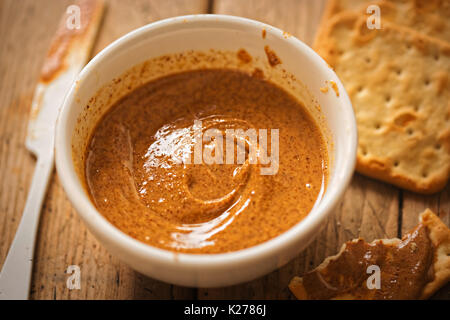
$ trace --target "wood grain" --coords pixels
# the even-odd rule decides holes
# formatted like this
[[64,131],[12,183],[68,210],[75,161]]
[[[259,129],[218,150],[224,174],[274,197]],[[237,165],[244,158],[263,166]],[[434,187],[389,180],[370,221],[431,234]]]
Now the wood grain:
[[[52,178],[43,210],[36,249],[31,298],[36,299],[176,299],[180,298],[205,299],[293,299],[286,286],[294,274],[300,274],[317,266],[326,256],[336,253],[344,241],[357,237],[362,237],[369,241],[376,238],[399,236],[417,223],[417,216],[426,206],[439,213],[446,223],[450,225],[450,186],[438,195],[423,196],[400,190],[394,187],[356,174],[342,201],[316,240],[290,263],[269,275],[241,285],[215,289],[196,289],[174,286],[151,279],[137,273],[108,253],[86,229],[67,199],[56,175]],[[45,54],[58,22],[70,0],[0,0],[0,9],[0,95],[0,266],[4,262],[24,206],[34,167],[34,160],[24,146],[29,109],[34,89]],[[296,36],[311,46],[324,6],[325,0],[286,0],[277,2],[272,0],[174,0],[170,1],[150,0],[109,0],[104,18],[94,50],[94,54],[122,35],[135,28],[156,20],[178,15],[207,12],[208,8],[216,13],[244,16],[274,25]],[[67,290],[66,283],[68,276],[65,272],[69,265],[79,265],[81,270],[81,290]],[[450,299],[448,286],[434,297]]]

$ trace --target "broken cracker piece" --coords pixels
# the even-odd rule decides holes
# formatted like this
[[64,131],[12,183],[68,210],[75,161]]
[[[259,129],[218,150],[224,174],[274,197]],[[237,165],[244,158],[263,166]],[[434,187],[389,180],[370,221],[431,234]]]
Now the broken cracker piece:
[[[450,230],[431,210],[427,209],[420,216],[418,226],[408,233],[401,239],[382,239],[367,243],[361,239],[355,239],[344,244],[338,254],[327,258],[315,269],[300,277],[294,277],[288,287],[299,300],[310,299],[427,299],[440,288],[450,281]],[[367,272],[369,266],[379,266],[380,274],[380,287],[369,289],[367,279],[372,275]]]

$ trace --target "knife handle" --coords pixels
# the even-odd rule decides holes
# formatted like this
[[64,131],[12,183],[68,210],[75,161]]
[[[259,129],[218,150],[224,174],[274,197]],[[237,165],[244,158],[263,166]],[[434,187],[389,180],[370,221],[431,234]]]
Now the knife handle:
[[37,229],[38,228],[40,212],[51,174],[54,168],[53,151],[50,154],[39,156],[37,162],[28,196],[20,223],[15,236],[0,274],[0,300],[24,300],[28,299],[30,288],[34,249]]

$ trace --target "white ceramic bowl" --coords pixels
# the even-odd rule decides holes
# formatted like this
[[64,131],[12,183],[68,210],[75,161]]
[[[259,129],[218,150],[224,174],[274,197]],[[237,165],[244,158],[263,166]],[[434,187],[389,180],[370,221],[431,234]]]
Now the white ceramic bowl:
[[[286,264],[313,240],[343,194],[351,179],[354,170],[357,144],[357,130],[351,103],[342,84],[331,68],[309,47],[294,37],[288,36],[278,29],[263,23],[238,17],[219,15],[194,15],[167,19],[144,26],[122,37],[100,52],[82,71],[66,97],[59,116],[56,131],[56,166],[60,180],[69,198],[91,232],[109,251],[136,270],[153,278],[179,285],[198,287],[214,287],[230,285],[254,279]],[[138,241],[124,233],[107,221],[95,208],[75,171],[71,146],[77,120],[83,108],[83,102],[94,94],[101,86],[139,62],[168,53],[181,52],[191,49],[196,50],[218,49],[223,50],[237,50],[243,47],[253,55],[264,55],[263,47],[267,44],[274,49],[283,62],[282,66],[301,80],[318,102],[331,135],[333,148],[330,155],[333,159],[326,191],[322,199],[313,209],[306,218],[284,233],[273,239],[253,247],[234,252],[219,254],[180,254],[150,246]],[[332,89],[326,94],[320,91],[328,79],[336,82],[340,94],[338,98]],[[265,40],[261,35],[263,29],[267,30]]]

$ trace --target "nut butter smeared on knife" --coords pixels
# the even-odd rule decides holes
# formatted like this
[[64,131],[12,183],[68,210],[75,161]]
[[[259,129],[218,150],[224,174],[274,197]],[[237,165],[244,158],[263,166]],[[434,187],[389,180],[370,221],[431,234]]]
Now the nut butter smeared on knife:
[[91,48],[102,16],[104,5],[103,0],[79,0],[68,10],[61,21],[44,63],[39,81],[36,88],[32,104],[26,144],[27,149],[36,155],[37,161],[36,168],[21,221],[0,275],[0,299],[27,299],[29,293],[35,238],[39,219],[39,215],[43,200],[54,164],[54,131],[59,109],[67,92],[89,57]]
[[[367,243],[361,239],[355,239],[344,244],[340,251],[337,255],[328,258],[314,270],[305,274],[302,278],[294,277],[289,285],[290,289],[298,299],[425,299],[429,297],[441,287],[450,281],[450,229],[433,213],[428,209],[420,215],[420,223],[401,239],[382,239]],[[373,265],[379,268],[379,284],[369,278],[374,271]]]

